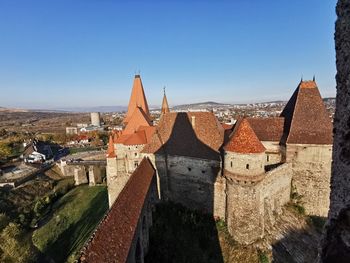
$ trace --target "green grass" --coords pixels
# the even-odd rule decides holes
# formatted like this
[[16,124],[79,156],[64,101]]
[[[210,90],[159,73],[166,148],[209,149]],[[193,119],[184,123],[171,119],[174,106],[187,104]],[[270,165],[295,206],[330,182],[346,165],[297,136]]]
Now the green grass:
[[54,204],[53,208],[54,212],[50,220],[43,226],[34,232],[32,237],[34,245],[43,253],[47,255],[57,262],[73,261],[75,257],[90,235],[97,225],[100,220],[108,209],[108,199],[106,187],[102,186],[88,187],[90,186],[79,186],[70,191]]
[[73,154],[82,152],[93,151],[100,150],[104,147],[103,146],[95,147],[90,146],[88,147],[82,147],[74,148],[76,147],[69,148],[69,154]]

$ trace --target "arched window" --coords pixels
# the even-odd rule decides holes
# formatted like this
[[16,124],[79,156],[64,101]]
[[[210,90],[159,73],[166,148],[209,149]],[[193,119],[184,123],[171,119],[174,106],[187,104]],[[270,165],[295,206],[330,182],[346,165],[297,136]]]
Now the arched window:
[[249,169],[249,164],[246,164],[246,169]]

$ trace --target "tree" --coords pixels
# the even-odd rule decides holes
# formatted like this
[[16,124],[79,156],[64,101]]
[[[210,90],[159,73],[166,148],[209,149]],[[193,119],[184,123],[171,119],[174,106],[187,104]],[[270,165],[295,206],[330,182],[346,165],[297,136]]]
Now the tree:
[[12,150],[11,152],[11,149],[7,143],[0,143],[0,159],[4,159],[8,158],[11,154]]
[[31,262],[36,262],[37,254],[34,249],[28,236],[26,237],[23,231],[19,225],[14,223],[9,223],[7,227],[1,232],[0,237],[0,249],[2,253],[0,260],[2,262],[16,262],[20,263]]

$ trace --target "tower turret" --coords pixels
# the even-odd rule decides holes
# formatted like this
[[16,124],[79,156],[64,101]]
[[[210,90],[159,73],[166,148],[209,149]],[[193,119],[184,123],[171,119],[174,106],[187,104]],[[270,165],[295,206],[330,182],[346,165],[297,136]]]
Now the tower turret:
[[168,103],[165,90],[165,86],[164,89],[164,93],[163,98],[161,111],[161,115],[165,114],[166,113],[170,112]]

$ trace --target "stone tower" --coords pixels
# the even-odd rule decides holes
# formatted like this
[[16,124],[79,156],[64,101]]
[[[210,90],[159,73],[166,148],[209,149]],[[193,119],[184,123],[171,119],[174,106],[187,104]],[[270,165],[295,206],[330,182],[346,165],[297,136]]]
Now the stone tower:
[[253,242],[264,235],[263,219],[264,215],[264,210],[260,203],[260,191],[256,189],[256,184],[264,179],[265,173],[264,167],[265,163],[265,148],[259,140],[250,125],[247,119],[243,119],[238,121],[228,142],[224,148],[224,175],[227,180],[227,197],[226,218],[229,232],[238,242],[248,244]]
[[329,206],[330,184],[331,165],[332,155],[332,124],[330,116],[326,109],[315,80],[301,81],[280,115],[285,118],[283,135],[281,141],[283,159],[288,163],[292,163],[293,177],[293,189],[300,195],[307,214],[318,216],[327,216]]
[[110,208],[114,202],[125,185],[129,177],[126,171],[125,159],[121,158],[118,158],[115,152],[116,152],[113,137],[111,134],[109,141],[106,159],[107,161],[107,166],[106,170],[107,178],[107,182],[109,202]]

